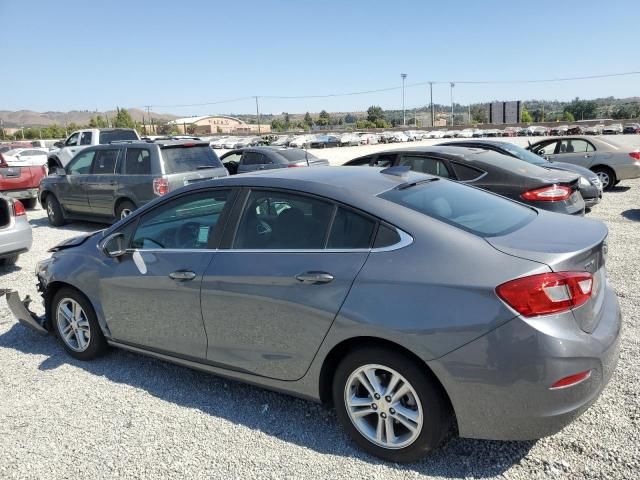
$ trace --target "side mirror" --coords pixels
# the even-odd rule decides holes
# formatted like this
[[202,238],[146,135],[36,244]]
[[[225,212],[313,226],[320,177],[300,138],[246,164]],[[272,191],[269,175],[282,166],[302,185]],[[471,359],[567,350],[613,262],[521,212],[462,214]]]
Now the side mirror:
[[116,258],[122,256],[126,253],[125,239],[125,235],[122,233],[113,233],[106,238],[102,243],[101,248],[102,253],[106,256],[110,258]]
[[62,141],[58,141],[54,143],[53,146],[57,148],[63,148],[64,146],[64,142]]
[[66,170],[64,168],[58,167],[55,170],[55,174],[58,176],[66,176],[67,174]]

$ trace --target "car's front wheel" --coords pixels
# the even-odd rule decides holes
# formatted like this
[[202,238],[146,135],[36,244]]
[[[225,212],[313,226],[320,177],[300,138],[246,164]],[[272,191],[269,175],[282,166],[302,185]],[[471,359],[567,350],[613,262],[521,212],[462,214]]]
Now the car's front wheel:
[[334,376],[333,389],[333,398],[338,418],[345,429],[357,444],[366,451],[388,461],[406,463],[418,460],[441,443],[449,427],[452,417],[448,403],[436,381],[424,372],[424,366],[420,367],[416,361],[391,350],[375,348],[367,348],[354,351],[346,356],[339,365]]
[[55,294],[51,306],[52,323],[56,333],[61,340],[66,351],[75,358],[82,360],[91,360],[103,354],[107,348],[107,343],[98,323],[94,309],[86,297],[77,290],[70,288],[62,288]]
[[122,201],[118,206],[116,210],[116,221],[120,220],[125,218],[135,211],[136,207],[132,202],[128,201]]

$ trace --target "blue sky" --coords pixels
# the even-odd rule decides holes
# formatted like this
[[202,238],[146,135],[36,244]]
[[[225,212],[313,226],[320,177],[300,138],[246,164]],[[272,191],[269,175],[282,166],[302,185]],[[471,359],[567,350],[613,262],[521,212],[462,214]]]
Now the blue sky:
[[[407,85],[424,81],[536,79],[640,71],[640,1],[521,1],[463,0],[443,2],[411,1],[284,1],[257,0],[168,2],[133,0],[88,1],[0,0],[0,56],[3,66],[0,88],[0,110],[87,110],[155,105],[154,111],[184,115],[214,113],[249,113],[256,110],[253,99],[200,107],[173,107],[179,104],[194,104],[255,95],[289,96],[318,95],[400,87],[400,73],[407,73]],[[635,76],[559,83],[476,85],[456,85],[453,98],[459,103],[533,98],[560,99],[583,97],[640,95],[640,76]],[[261,99],[261,112],[343,111],[362,110],[375,103],[387,108],[401,108],[401,90],[363,95],[314,99]],[[424,105],[428,100],[428,86],[406,88],[406,108]],[[449,104],[449,85],[434,85],[434,101]]]

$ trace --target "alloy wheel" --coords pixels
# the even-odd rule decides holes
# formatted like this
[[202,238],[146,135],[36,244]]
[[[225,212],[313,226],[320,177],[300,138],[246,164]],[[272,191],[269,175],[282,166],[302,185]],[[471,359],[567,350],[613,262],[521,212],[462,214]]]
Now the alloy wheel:
[[123,219],[130,215],[132,212],[132,210],[126,208],[122,210],[120,214],[120,219]]
[[349,377],[345,385],[344,398],[347,413],[352,423],[361,434],[371,442],[381,447],[389,449],[400,449],[412,444],[421,433],[423,424],[423,408],[416,392],[412,385],[401,375],[396,371],[386,366],[375,364],[368,364],[357,369]]
[[69,348],[76,352],[82,352],[86,350],[90,344],[91,336],[90,325],[86,314],[78,302],[70,298],[64,298],[59,302],[56,314],[58,329],[61,338]]
[[597,171],[597,175],[600,180],[602,184],[603,189],[605,189],[609,186],[610,182],[610,178],[609,174],[605,171]]

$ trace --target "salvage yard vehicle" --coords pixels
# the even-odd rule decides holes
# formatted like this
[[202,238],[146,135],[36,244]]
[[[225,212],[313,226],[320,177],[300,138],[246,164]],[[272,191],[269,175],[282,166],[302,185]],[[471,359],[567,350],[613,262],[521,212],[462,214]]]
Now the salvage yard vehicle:
[[136,141],[115,143],[87,148],[76,155],[65,168],[58,168],[54,175],[47,176],[41,181],[38,196],[41,205],[46,208],[49,223],[54,226],[60,226],[72,220],[86,220],[110,222],[124,218],[136,209],[157,197],[189,184],[222,176],[227,176],[227,172],[208,142],[195,142],[159,140],[155,142]]
[[12,265],[16,263],[20,254],[29,250],[32,245],[32,232],[31,227],[27,219],[25,208],[21,202],[7,197],[0,193],[0,265]]
[[104,144],[108,144],[115,141],[122,141],[141,140],[135,129],[127,128],[104,128],[100,129],[86,129],[73,132],[66,140],[55,143],[56,149],[49,151],[47,158],[47,164],[49,173],[53,173],[58,168],[65,167],[76,154],[87,147]]
[[438,144],[438,146],[454,146],[485,149],[497,152],[503,155],[507,155],[547,169],[567,171],[580,175],[579,190],[587,208],[591,208],[600,202],[603,192],[603,188],[598,176],[593,172],[583,167],[568,163],[551,161],[533,153],[517,145],[507,142],[482,139],[484,140],[476,140],[454,141]]
[[107,230],[71,239],[53,248],[51,257],[39,262],[35,271],[47,314],[40,318],[31,313],[16,292],[5,291],[9,306],[20,322],[44,334],[54,332],[71,357],[91,361],[112,346],[334,405],[341,425],[364,450],[393,462],[413,462],[440,444],[454,421],[462,437],[513,440],[533,439],[553,434],[584,412],[599,396],[613,374],[617,362],[621,316],[617,299],[605,272],[607,229],[601,222],[541,211],[464,184],[401,169],[347,168],[288,169],[234,176],[190,185],[147,204]]
[[12,198],[21,200],[25,207],[31,209],[37,205],[38,190],[41,179],[46,176],[47,172],[44,164],[46,161],[46,156],[37,155],[38,150],[26,149],[17,149],[24,152],[24,155],[13,149],[5,153],[0,153],[0,193]]
[[344,164],[344,166],[374,166],[381,167],[404,166],[415,171],[448,178],[469,184],[538,208],[573,215],[584,215],[585,203],[579,191],[580,176],[571,172],[551,170],[524,162],[519,159],[484,149],[447,146],[436,146],[432,147],[417,147],[386,151],[354,159]]
[[640,149],[631,150],[627,147],[616,143],[610,140],[583,136],[585,137],[568,137],[549,139],[532,144],[527,149],[550,160],[579,165],[589,169],[598,175],[605,191],[610,190],[621,181],[640,177]]
[[221,159],[225,167],[231,175],[262,170],[268,170],[278,168],[285,168],[315,166],[329,166],[328,160],[318,158],[312,154],[302,149],[279,147],[267,146],[265,147],[255,147],[233,150],[224,154]]

